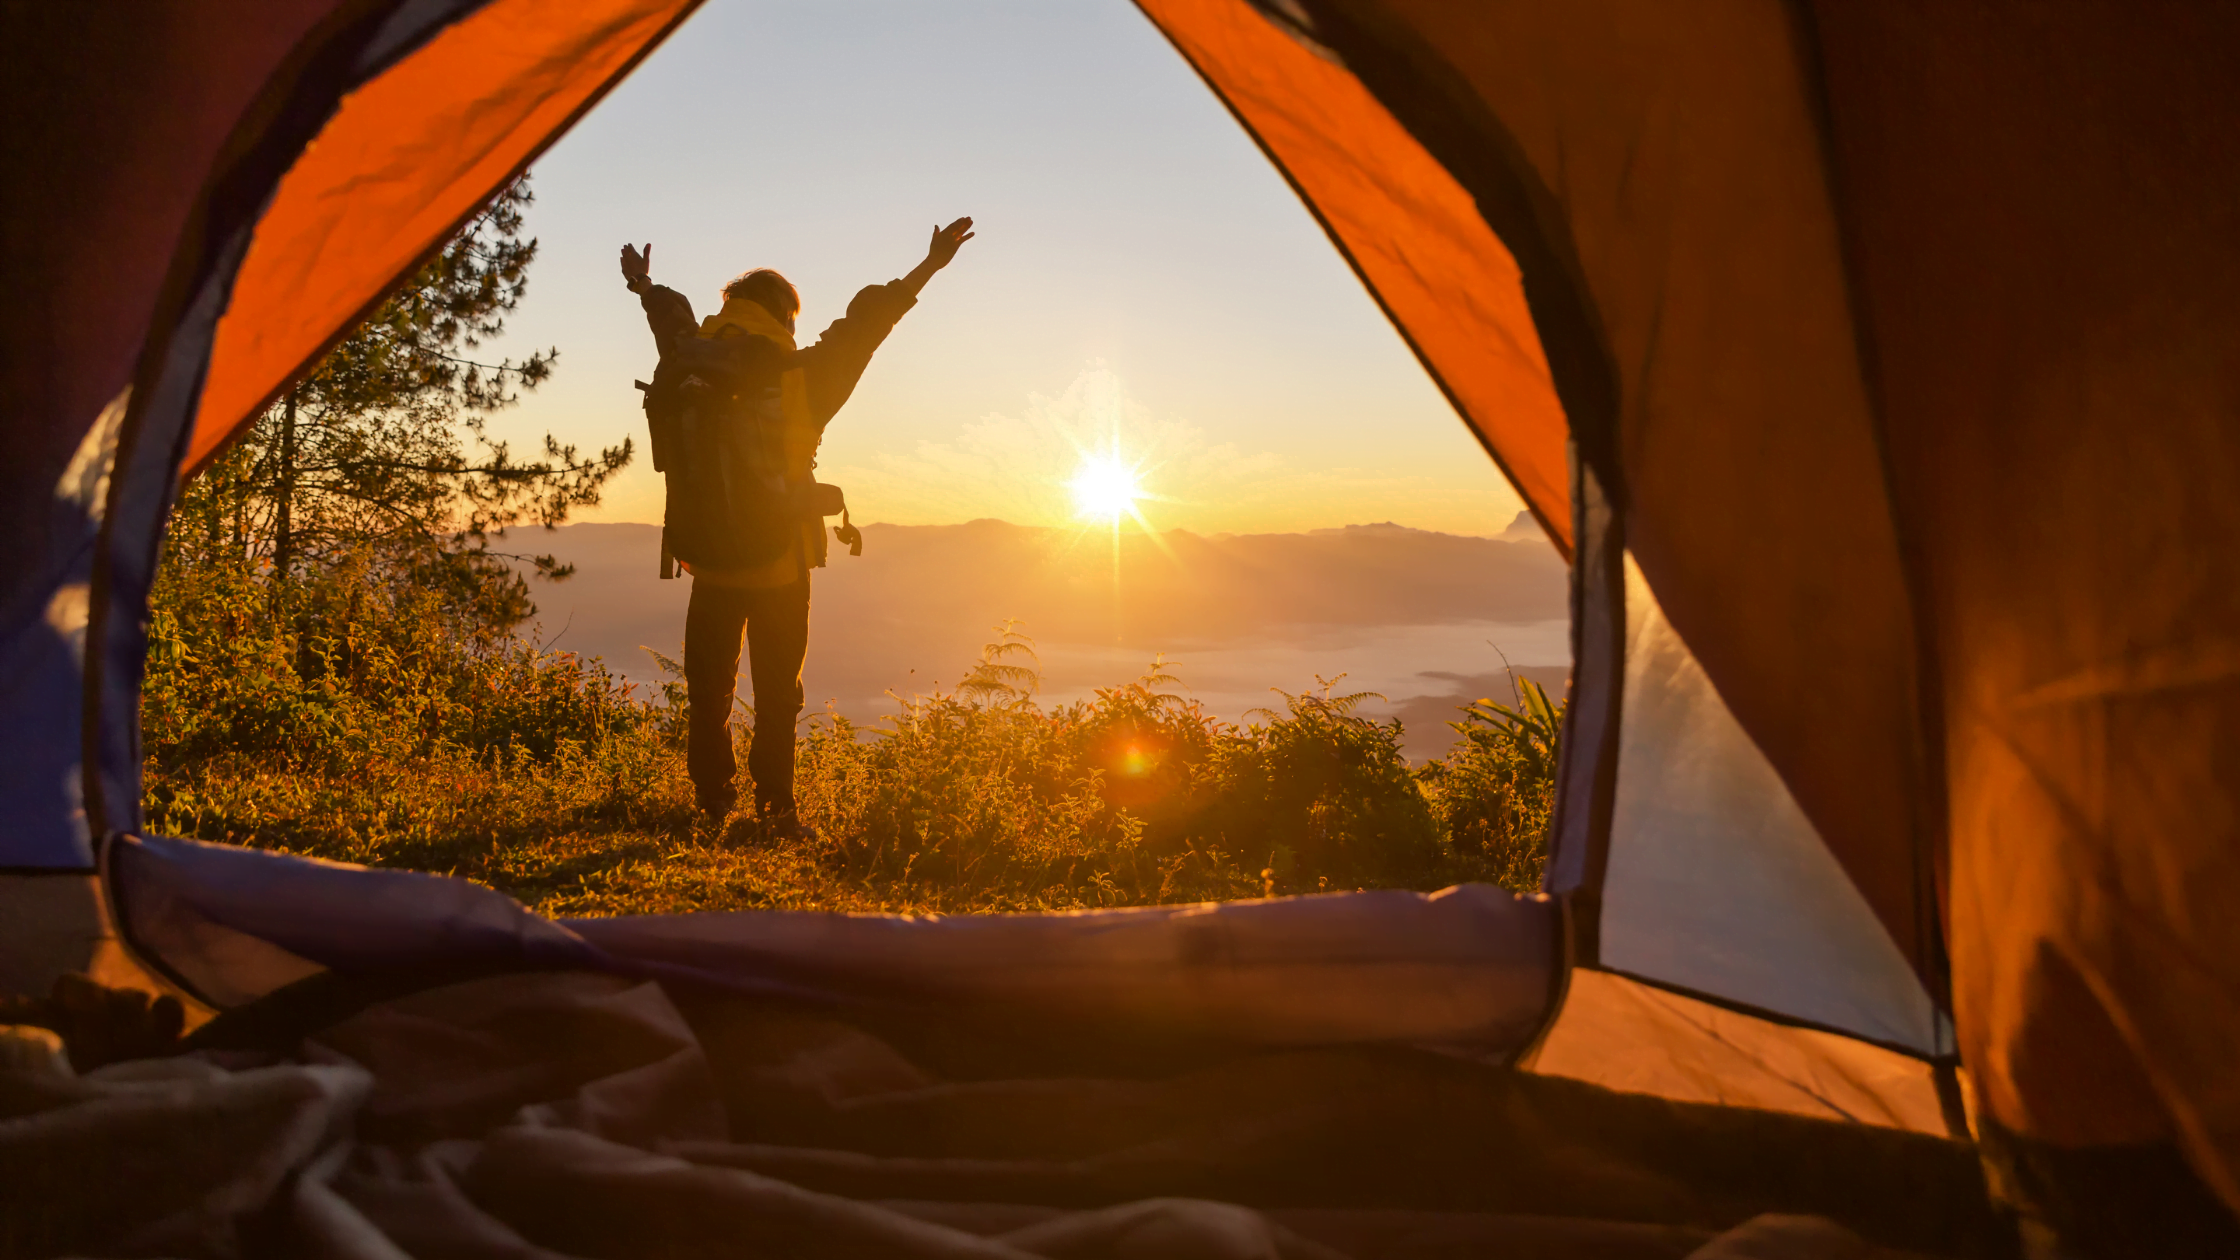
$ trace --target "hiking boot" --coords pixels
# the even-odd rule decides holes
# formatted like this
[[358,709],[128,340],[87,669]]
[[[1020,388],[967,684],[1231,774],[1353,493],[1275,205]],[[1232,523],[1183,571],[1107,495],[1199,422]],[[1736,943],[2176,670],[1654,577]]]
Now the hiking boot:
[[758,819],[757,826],[762,838],[773,841],[797,841],[814,839],[816,835],[814,829],[800,820],[795,810],[786,809],[766,812]]

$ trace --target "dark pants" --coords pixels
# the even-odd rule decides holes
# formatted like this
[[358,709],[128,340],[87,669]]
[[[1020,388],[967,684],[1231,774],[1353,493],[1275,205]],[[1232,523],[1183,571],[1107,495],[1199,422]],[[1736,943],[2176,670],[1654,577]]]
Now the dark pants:
[[736,795],[732,785],[736,768],[729,728],[743,634],[753,690],[754,727],[748,762],[758,809],[766,815],[794,809],[795,722],[803,705],[802,671],[808,639],[809,587],[806,580],[784,588],[734,589],[694,580],[685,628],[684,661],[689,703],[688,769],[703,808],[727,807]]

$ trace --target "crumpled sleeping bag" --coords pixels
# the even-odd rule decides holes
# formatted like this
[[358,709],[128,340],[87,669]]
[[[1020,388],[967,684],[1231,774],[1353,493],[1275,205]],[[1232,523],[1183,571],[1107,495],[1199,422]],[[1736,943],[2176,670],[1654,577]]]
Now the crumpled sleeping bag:
[[1131,1062],[1094,1044],[1012,1039],[922,1016],[878,1028],[796,1005],[607,974],[561,971],[483,977],[370,1003],[278,1049],[211,1048],[75,1074],[46,1033],[11,1029],[0,1066],[0,1256],[622,1257],[626,1256],[1135,1257],[1318,1260],[1478,1255],[1516,1257],[1900,1256],[1813,1212],[1835,1215],[1889,1243],[1982,1239],[1981,1185],[1966,1147],[1918,1135],[1627,1096],[1433,1052],[1390,1048],[1259,1052]]

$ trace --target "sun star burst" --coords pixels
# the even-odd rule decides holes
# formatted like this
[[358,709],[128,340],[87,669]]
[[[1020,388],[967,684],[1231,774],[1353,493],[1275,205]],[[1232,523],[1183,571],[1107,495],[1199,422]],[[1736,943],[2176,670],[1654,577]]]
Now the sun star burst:
[[1136,500],[1145,497],[1135,469],[1112,456],[1089,456],[1084,459],[1069,485],[1080,516],[1116,523],[1121,516],[1133,514]]

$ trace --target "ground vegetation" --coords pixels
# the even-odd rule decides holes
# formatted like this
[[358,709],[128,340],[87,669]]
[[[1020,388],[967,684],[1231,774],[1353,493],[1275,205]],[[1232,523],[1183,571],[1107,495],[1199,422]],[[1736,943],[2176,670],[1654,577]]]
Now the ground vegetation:
[[864,726],[829,711],[804,722],[795,791],[813,835],[771,839],[746,816],[714,821],[696,814],[684,767],[682,679],[647,688],[621,679],[605,663],[537,649],[393,567],[351,557],[284,577],[248,563],[166,565],[158,590],[143,711],[150,830],[370,865],[454,873],[505,891],[547,915],[589,915],[767,908],[956,912],[1096,908],[1371,887],[1435,888],[1470,879],[1536,888],[1560,707],[1528,688],[1515,706],[1480,700],[1457,724],[1462,736],[1447,757],[1413,767],[1401,755],[1398,723],[1364,716],[1332,678],[1239,725],[1208,715],[1164,665],[1075,703],[1039,704],[1031,645],[1011,626],[982,654],[1008,686],[895,697],[889,717]]

